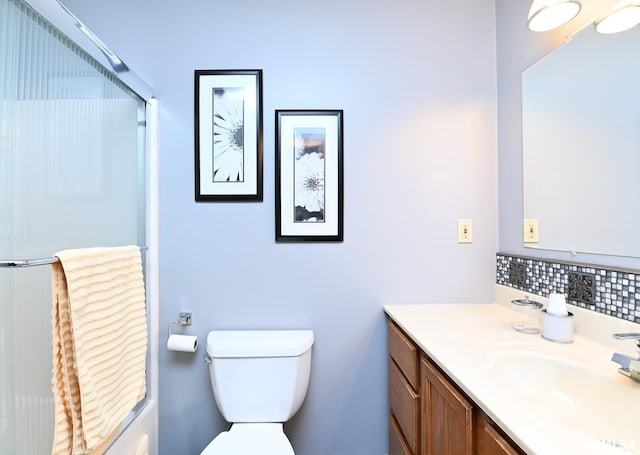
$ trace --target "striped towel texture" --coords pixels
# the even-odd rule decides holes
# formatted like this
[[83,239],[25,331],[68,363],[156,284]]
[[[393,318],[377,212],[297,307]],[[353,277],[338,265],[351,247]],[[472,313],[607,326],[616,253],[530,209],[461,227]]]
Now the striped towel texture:
[[137,402],[144,398],[146,391],[146,371],[147,329],[144,286],[140,253],[138,246],[110,248],[93,248],[61,251],[56,254],[60,262],[53,264],[53,383],[55,407],[55,428],[52,455],[102,454],[113,438]]
[[144,434],[140,439],[136,448],[136,450],[135,455],[148,455],[149,451],[149,438],[147,434]]

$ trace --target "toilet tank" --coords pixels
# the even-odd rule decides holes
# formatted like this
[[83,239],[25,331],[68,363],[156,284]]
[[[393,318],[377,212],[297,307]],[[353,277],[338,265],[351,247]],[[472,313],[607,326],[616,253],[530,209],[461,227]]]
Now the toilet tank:
[[229,422],[284,422],[290,419],[299,409],[305,397],[309,383],[311,360],[311,350],[314,340],[313,332],[309,330],[269,330],[241,331],[211,331],[207,338],[207,352],[211,360],[209,367],[211,382],[216,403],[223,417]]

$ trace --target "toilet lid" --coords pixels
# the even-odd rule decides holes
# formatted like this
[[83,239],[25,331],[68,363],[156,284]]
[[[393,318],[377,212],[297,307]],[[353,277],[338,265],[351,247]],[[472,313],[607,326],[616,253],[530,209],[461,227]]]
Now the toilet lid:
[[230,430],[219,434],[201,453],[201,455],[295,455],[292,446],[285,434],[281,423],[234,423]]

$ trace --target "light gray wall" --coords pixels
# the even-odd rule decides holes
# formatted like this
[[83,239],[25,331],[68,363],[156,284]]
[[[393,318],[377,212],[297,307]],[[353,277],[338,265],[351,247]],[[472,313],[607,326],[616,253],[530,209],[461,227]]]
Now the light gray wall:
[[[598,18],[619,2],[615,0],[582,0],[582,10],[578,16],[568,24],[551,32],[535,33],[527,29],[526,22],[531,0],[496,0],[498,115],[499,208],[499,250],[506,253],[519,254],[550,259],[567,260],[613,266],[640,269],[640,259],[600,255],[579,254],[574,258],[567,252],[526,249],[523,245],[522,150],[521,72],[537,61],[572,35]],[[585,97],[591,96],[586,92]]]
[[[492,300],[497,243],[496,65],[494,0],[326,0],[322,2],[236,0],[194,1],[66,0],[66,4],[154,88],[161,108],[160,160],[161,248],[161,345],[167,323],[183,309],[193,310],[194,324],[188,332],[200,336],[202,343],[196,355],[160,352],[160,446],[162,455],[196,455],[225,426],[214,405],[207,369],[202,361],[206,333],[213,328],[311,328],[316,336],[309,394],[299,414],[285,426],[298,455],[379,454],[387,453],[387,351],[383,304],[450,302],[487,302]],[[274,110],[281,108],[344,108],[345,198],[345,242],[326,245],[274,244]],[[195,204],[193,193],[193,70],[259,68],[264,69],[264,204]],[[462,245],[456,243],[456,221],[460,218],[474,219],[474,244]]]

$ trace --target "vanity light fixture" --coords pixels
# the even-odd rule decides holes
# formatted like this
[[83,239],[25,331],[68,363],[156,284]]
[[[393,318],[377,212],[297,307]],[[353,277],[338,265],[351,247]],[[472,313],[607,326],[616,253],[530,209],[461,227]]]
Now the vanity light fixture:
[[577,16],[581,9],[581,5],[579,1],[565,0],[533,0],[529,13],[528,20],[528,28],[533,31],[539,32],[551,30],[567,23]]
[[595,31],[601,34],[611,34],[621,32],[632,28],[640,24],[640,2],[634,1],[625,1],[615,9],[611,13],[595,22]]

